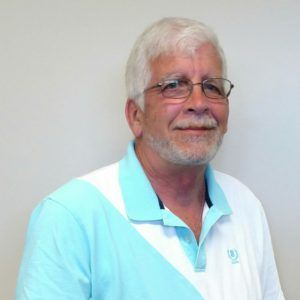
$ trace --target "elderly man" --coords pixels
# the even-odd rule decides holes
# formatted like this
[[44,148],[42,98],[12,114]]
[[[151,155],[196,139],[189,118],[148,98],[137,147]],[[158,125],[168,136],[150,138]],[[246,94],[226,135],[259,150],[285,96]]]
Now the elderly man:
[[187,300],[197,299],[222,300],[283,299],[273,254],[268,227],[261,204],[245,186],[235,179],[212,169],[208,164],[215,155],[227,130],[228,100],[233,84],[227,79],[224,55],[213,32],[203,24],[192,20],[175,18],[165,18],[152,25],[139,37],[128,60],[126,76],[128,95],[126,106],[126,118],[135,138],[128,148],[127,156],[119,162],[72,181],[49,196],[35,209],[30,222],[25,251],[18,282],[17,299],[110,299],[114,300],[153,299]]

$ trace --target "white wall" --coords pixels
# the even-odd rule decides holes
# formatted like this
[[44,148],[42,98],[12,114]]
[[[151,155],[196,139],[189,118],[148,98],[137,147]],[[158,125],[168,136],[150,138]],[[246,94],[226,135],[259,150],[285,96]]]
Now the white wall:
[[0,250],[0,298],[4,300],[13,298],[16,275],[21,256],[29,214],[40,199],[69,179],[119,159],[123,154],[130,135],[123,115],[125,99],[123,76],[126,59],[136,36],[151,22],[163,16],[181,16],[194,18],[210,24],[218,34],[227,55],[229,67],[229,77],[236,85],[231,98],[231,110],[230,129],[223,147],[214,164],[218,168],[237,177],[250,186],[263,202],[270,224],[282,284],[287,299],[295,300],[300,299],[299,281],[300,255],[300,240],[298,230],[300,223],[299,165],[300,99],[299,18],[300,2],[296,0],[251,1],[233,0],[222,1],[128,0],[50,0],[28,1],[1,0],[0,5],[0,101],[0,195],[1,199],[0,222],[1,245]]

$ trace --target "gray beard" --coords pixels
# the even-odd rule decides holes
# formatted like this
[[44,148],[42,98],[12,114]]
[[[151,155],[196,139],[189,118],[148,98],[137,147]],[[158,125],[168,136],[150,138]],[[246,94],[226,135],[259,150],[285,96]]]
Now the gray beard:
[[189,166],[204,165],[208,164],[215,156],[222,143],[223,136],[220,132],[216,132],[216,134],[211,137],[200,137],[196,136],[188,137],[184,138],[183,142],[192,145],[186,150],[180,148],[174,141],[156,137],[148,133],[144,134],[145,139],[150,147],[158,153],[160,157],[172,163],[176,164]]

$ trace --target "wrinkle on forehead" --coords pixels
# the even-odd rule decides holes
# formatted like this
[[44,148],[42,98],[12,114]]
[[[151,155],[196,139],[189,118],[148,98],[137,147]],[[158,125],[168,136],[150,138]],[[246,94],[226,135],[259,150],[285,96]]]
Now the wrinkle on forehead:
[[[186,78],[190,79],[200,71],[201,74],[201,68],[199,71],[199,65],[203,63],[203,69],[209,69],[208,72],[203,71],[199,79],[203,80],[209,77],[219,77],[223,75],[222,62],[218,52],[214,46],[210,43],[206,43],[196,49],[193,53],[189,53],[177,51],[169,51],[169,53],[162,54],[152,60],[150,65],[152,74],[152,81],[160,81],[168,79]],[[207,65],[205,61],[212,61],[211,65]],[[180,59],[187,61],[183,64],[181,64]],[[161,74],[156,74],[161,71],[166,71]],[[174,64],[172,65],[171,61],[174,61]]]
[[219,53],[215,47],[215,46],[208,42],[205,43],[195,48],[191,48],[183,49],[177,48],[170,50],[165,51],[154,57],[150,60],[150,64],[155,61],[160,61],[167,57],[178,57],[194,59],[197,55],[202,53],[204,50],[209,49],[211,54],[218,57],[221,66],[222,64],[222,58],[221,58]]

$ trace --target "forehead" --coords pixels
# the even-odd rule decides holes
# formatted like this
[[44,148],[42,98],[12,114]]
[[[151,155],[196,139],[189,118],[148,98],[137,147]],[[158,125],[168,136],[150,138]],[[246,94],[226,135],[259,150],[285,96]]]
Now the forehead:
[[222,61],[217,51],[214,46],[208,43],[205,43],[193,52],[188,54],[174,51],[170,53],[160,55],[154,59],[150,62],[151,74],[152,74],[151,81],[154,81],[163,79],[174,74],[180,74],[187,77],[191,79],[195,77],[196,78],[201,79],[205,77],[220,77],[222,74]]

